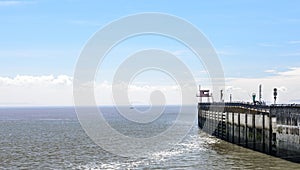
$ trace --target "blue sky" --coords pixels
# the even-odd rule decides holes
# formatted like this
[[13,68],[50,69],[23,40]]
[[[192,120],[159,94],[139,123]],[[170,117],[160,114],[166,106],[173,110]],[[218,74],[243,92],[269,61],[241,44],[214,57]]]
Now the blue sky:
[[0,49],[5,53],[0,55],[2,61],[0,67],[2,76],[14,76],[18,74],[66,74],[71,75],[78,55],[82,47],[91,35],[106,24],[123,16],[143,12],[162,12],[178,16],[190,22],[199,28],[208,38],[219,52],[227,76],[255,76],[265,74],[264,69],[283,69],[300,65],[299,57],[300,53],[300,17],[299,2],[295,1],[225,1],[206,2],[190,1],[183,2],[177,1],[94,1],[89,2],[83,1],[45,1],[14,1],[14,3],[0,2],[0,19],[1,25],[0,38]]
[[[95,1],[63,0],[59,1],[43,0],[38,1],[32,0],[16,0],[12,1],[0,0],[0,7],[0,77],[6,77],[13,78],[19,75],[39,76],[50,75],[56,76],[61,75],[73,76],[75,65],[81,50],[89,38],[99,29],[112,21],[128,15],[145,12],[161,12],[177,16],[184,19],[193,24],[206,35],[216,49],[223,66],[226,78],[247,78],[258,79],[276,75],[282,72],[286,72],[294,68],[300,67],[300,1],[273,1],[269,0],[263,1],[254,0],[250,1],[233,0],[229,1],[162,1],[158,0],[148,1],[139,0],[125,1]],[[131,50],[146,47],[157,47],[173,51],[186,50],[181,45],[164,39],[157,41],[156,37],[147,37],[131,41],[125,46],[120,46],[119,51],[116,55],[127,54]],[[105,71],[109,72],[109,66],[116,65],[117,59],[107,65]],[[197,72],[198,65],[191,64],[192,69]],[[182,55],[189,56],[188,52]],[[186,62],[190,62],[187,57]]]

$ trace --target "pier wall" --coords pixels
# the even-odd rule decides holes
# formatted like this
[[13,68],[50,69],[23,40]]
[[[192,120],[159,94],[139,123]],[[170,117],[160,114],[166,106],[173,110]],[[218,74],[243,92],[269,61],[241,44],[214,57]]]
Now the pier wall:
[[300,162],[300,105],[282,105],[278,106],[272,105],[271,106],[255,105],[240,103],[199,103],[198,108],[198,125],[202,130],[219,138],[235,144],[261,152],[291,160],[296,162]]
[[[300,111],[300,107],[296,107],[292,105],[288,106],[283,106],[271,107],[270,110],[271,114],[276,115],[276,143],[277,151],[276,149],[277,154],[283,153],[287,153],[287,156],[293,157],[297,156],[300,160]],[[298,151],[299,152],[294,152],[294,151]]]

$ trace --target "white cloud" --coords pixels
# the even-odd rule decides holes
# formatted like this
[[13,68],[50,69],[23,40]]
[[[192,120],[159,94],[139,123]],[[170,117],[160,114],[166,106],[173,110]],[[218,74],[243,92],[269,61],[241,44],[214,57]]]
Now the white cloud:
[[[165,98],[166,103],[170,105],[171,104],[180,104],[181,102],[181,92],[179,87],[175,85],[156,85],[136,84],[132,84],[134,85],[129,85],[127,94],[128,92],[129,103],[136,104],[148,105],[151,104],[150,99],[152,92],[157,91],[157,90],[162,92]],[[112,86],[109,82],[105,82],[103,83],[96,83],[95,88],[95,96],[97,104],[102,105],[111,105],[116,102],[120,104],[124,104],[125,103],[122,98],[118,98],[118,92],[113,93],[117,98],[113,98]],[[124,85],[115,85],[114,87],[118,89],[122,89],[124,88],[120,87]]]
[[[0,77],[0,106],[19,105],[32,105],[36,106],[43,105],[73,105],[72,77],[66,75],[52,76],[54,75],[38,76],[19,76],[21,75],[12,78],[8,77]],[[299,101],[300,95],[300,67],[296,68],[291,68],[286,71],[276,72],[270,76],[259,78],[226,78],[225,100],[229,101],[229,94],[232,94],[234,101],[251,101],[251,95],[254,91],[258,95],[258,85],[263,84],[263,100],[271,104],[273,100],[273,88],[278,88],[278,103],[294,103],[295,101]],[[150,104],[150,96],[153,91],[160,90],[165,96],[167,104],[181,104],[181,89],[175,84],[156,84],[158,85],[137,84],[129,85],[128,94],[131,103],[146,104]],[[108,82],[97,82],[95,85],[95,97],[98,105],[112,105],[114,102],[112,95],[112,85]],[[194,93],[191,97],[196,100]],[[210,81],[206,79],[202,81],[202,85],[204,81]],[[203,89],[207,86],[202,86]]]
[[0,106],[21,105],[34,105],[32,106],[41,105],[70,105],[73,103],[72,94],[72,77],[64,75],[55,76],[51,75],[45,76],[21,76],[19,75],[13,78],[7,77],[0,77]]
[[[19,75],[14,77],[0,77],[0,106],[17,106],[21,105],[32,106],[49,106],[54,105],[58,106],[65,105],[73,105],[73,78],[69,76],[65,75],[53,76],[54,75],[37,76]],[[181,103],[180,90],[176,85],[157,85],[137,84],[129,85],[128,94],[131,103],[146,104],[150,104],[150,97],[152,92],[156,90],[160,90],[165,96],[167,104],[176,104]],[[94,84],[95,92],[95,97],[97,104],[102,105],[112,105],[114,102],[112,95],[112,87],[111,83],[105,81],[100,83],[98,82]]]
[[5,77],[0,77],[0,85],[1,87],[6,86],[33,86],[31,85],[38,86],[42,86],[47,85],[45,86],[56,85],[66,85],[68,86],[72,84],[72,78],[68,76],[64,75],[60,75],[56,77],[52,76],[54,75],[42,76],[32,76],[22,75],[24,76],[17,75],[17,76],[13,78]]
[[281,76],[300,76],[300,68],[294,67],[290,68],[289,69],[289,70],[281,72],[278,72],[278,75]]
[[[299,99],[300,93],[299,89],[300,85],[300,68],[290,68],[289,70],[276,73],[271,76],[260,78],[235,78],[227,79],[226,85],[237,89],[232,89],[233,98],[234,100],[245,101],[251,101],[251,94],[254,92],[258,94],[258,87],[261,83],[263,87],[263,99],[271,104],[273,100],[273,88],[277,88],[279,90],[278,99],[278,103],[291,103],[296,100]],[[229,94],[226,95],[229,96]]]

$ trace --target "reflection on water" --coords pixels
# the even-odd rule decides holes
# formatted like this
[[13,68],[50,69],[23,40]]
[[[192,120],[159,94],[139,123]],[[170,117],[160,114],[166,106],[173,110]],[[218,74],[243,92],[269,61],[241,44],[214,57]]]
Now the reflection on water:
[[[0,169],[18,169],[22,168],[29,169],[123,169],[127,168],[132,169],[141,169],[145,168],[162,169],[233,169],[237,168],[246,169],[299,169],[300,165],[247,149],[219,140],[200,131],[197,127],[196,122],[194,127],[183,141],[171,150],[157,152],[145,158],[124,158],[113,155],[103,150],[89,139],[82,129],[72,108],[48,108],[32,109],[29,108],[25,109],[0,109]],[[122,126],[128,128],[123,131],[136,131],[130,126]],[[112,108],[105,108],[111,111]],[[153,124],[160,127],[160,124]],[[170,123],[167,121],[161,121],[166,123]]]

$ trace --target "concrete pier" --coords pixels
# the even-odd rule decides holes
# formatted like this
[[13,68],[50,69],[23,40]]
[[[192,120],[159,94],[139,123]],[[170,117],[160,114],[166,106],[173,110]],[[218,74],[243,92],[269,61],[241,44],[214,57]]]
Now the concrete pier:
[[219,138],[235,144],[261,152],[283,158],[292,161],[300,163],[300,105],[273,105],[269,106],[265,105],[257,105],[242,103],[198,103],[198,125],[202,130]]

